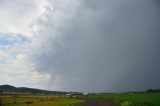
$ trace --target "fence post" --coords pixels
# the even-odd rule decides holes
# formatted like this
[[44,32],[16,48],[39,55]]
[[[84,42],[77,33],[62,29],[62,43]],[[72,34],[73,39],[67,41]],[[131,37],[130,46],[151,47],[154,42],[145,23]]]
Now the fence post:
[[0,96],[0,106],[2,106],[2,98]]
[[15,94],[13,94],[14,104],[14,106],[16,106],[16,99],[17,95]]

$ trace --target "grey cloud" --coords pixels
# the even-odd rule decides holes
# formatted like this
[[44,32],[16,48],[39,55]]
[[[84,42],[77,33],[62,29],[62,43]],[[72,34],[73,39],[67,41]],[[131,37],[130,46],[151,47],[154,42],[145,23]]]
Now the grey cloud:
[[49,83],[49,85],[53,85],[50,89],[58,90],[81,91],[95,92],[116,91],[141,90],[149,88],[159,88],[160,72],[160,47],[159,49],[160,20],[159,5],[157,5],[156,1],[144,0],[139,1],[129,0],[99,0],[101,1],[93,0],[84,0],[80,1],[76,0],[62,1],[57,0],[50,2],[54,9],[51,9],[44,14],[45,19],[38,19],[36,26],[40,28],[35,34],[33,41],[35,43],[33,47],[33,57],[32,59],[35,63],[37,70],[47,72],[51,74],[52,78]]
[[45,0],[13,0],[0,0],[0,32],[9,33],[20,33],[29,36],[31,36],[31,29],[30,25],[32,21],[36,19],[38,15],[40,15],[44,10],[43,11],[43,7],[45,4]]

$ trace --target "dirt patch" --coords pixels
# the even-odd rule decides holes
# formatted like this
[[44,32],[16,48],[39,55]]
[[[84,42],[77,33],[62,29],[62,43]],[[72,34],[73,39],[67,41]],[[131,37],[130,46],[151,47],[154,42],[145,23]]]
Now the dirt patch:
[[88,100],[90,101],[86,101],[86,102],[79,105],[80,106],[121,106],[117,103],[115,103],[111,101],[107,100]]

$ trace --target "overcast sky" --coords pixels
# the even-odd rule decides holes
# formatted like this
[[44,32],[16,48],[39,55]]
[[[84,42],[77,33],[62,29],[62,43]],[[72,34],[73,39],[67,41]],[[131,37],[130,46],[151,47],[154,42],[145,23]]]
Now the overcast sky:
[[0,0],[0,84],[9,84],[17,86],[23,86],[46,89],[52,90],[69,91],[100,92],[118,92],[136,90],[145,90],[149,88],[157,89],[160,88],[160,18],[160,2],[157,0],[83,0],[7,0]]

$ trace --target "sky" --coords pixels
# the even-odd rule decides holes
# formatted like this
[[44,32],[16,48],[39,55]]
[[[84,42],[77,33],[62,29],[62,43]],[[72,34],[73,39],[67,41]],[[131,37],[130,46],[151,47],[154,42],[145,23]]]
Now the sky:
[[22,86],[36,88],[52,90],[65,91],[101,92],[113,92],[136,91],[141,91],[149,88],[156,89],[160,89],[160,47],[159,49],[160,41],[160,2],[157,0],[98,0],[25,0],[0,0],[0,78],[0,84],[9,84],[20,87]]

